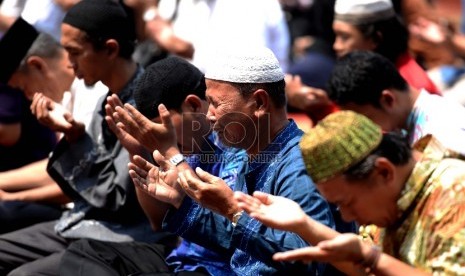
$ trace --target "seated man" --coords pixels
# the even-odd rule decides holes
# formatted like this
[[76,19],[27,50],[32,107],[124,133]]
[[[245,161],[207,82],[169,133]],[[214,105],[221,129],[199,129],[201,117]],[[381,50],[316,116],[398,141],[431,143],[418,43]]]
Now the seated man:
[[402,130],[407,131],[411,145],[427,134],[432,134],[449,148],[464,154],[465,150],[465,122],[456,118],[465,118],[465,108],[457,103],[437,95],[432,95],[423,89],[419,90],[408,84],[402,77],[391,62],[386,58],[376,53],[364,51],[357,51],[346,55],[337,62],[328,84],[328,95],[340,108],[351,110],[365,115],[381,126],[385,131]]
[[[45,34],[40,34],[20,17],[0,40],[0,59],[2,63],[0,70],[0,94],[2,105],[0,112],[0,173],[3,174],[30,164],[40,163],[43,176],[47,174],[45,168],[47,157],[56,145],[57,138],[52,130],[40,124],[31,112],[30,107],[33,93],[39,89],[47,90],[48,95],[55,96],[65,91],[59,91],[70,85],[74,75],[71,69],[59,63],[67,60],[65,51],[53,38]],[[29,182],[22,185],[14,185],[10,179],[0,178],[0,233],[10,232],[39,222],[58,219],[62,212],[62,208],[60,204],[68,200],[50,178],[46,177],[44,181],[40,183]],[[28,175],[22,174],[21,178],[28,178]],[[6,84],[16,89],[7,88]],[[22,79],[21,85],[16,81]]]
[[[48,110],[54,109],[61,104],[64,112],[71,113],[76,120],[84,123],[88,126],[99,97],[108,91],[100,85],[92,88],[85,86],[83,81],[76,78],[70,64],[66,50],[50,35],[38,32],[21,18],[17,19],[0,42],[0,60],[4,61],[1,70],[6,73],[5,78],[9,85],[15,88],[22,89],[22,93],[8,93],[12,96],[19,97],[24,93],[27,99],[23,108],[11,108],[33,122],[32,126],[37,125],[34,129],[24,128],[24,136],[30,139],[23,138],[11,149],[12,154],[5,153],[2,159],[11,169],[0,172],[0,188],[3,192],[1,196],[0,211],[0,232],[7,232],[25,227],[40,222],[58,219],[64,209],[62,204],[70,201],[55,182],[51,179],[46,170],[49,152],[53,150],[54,143],[50,146],[44,146],[40,138],[44,130],[55,140],[50,129],[38,125],[36,119],[46,124]],[[40,148],[42,158],[37,161],[38,157],[34,156],[32,162],[22,162],[20,167],[14,160],[28,159],[30,155],[38,155],[35,147]],[[47,102],[45,110],[38,118],[33,117],[30,110],[37,114],[37,106]],[[12,102],[4,98],[3,103],[6,108]],[[47,101],[39,101],[39,96]],[[9,134],[16,132],[8,129]],[[22,44],[18,45],[20,39]],[[57,136],[62,134],[57,132]]]
[[[404,136],[397,133],[382,133],[381,128],[364,116],[350,111],[341,111],[327,117],[302,139],[300,144],[308,172],[315,181],[318,189],[325,198],[339,206],[344,219],[355,220],[362,225],[375,224],[381,231],[363,231],[363,237],[376,232],[375,242],[380,245],[386,254],[380,257],[378,249],[364,245],[357,239],[342,237],[328,243],[323,243],[316,249],[311,248],[276,255],[275,260],[305,260],[348,261],[348,266],[342,269],[362,267],[377,275],[413,275],[412,267],[434,274],[462,275],[465,267],[461,261],[465,246],[465,218],[459,214],[465,206],[463,199],[465,195],[465,162],[456,158],[432,136],[428,136],[419,141],[412,150]],[[261,193],[256,193],[254,198],[244,194],[236,194],[241,206],[253,217],[273,227],[294,231],[313,244],[336,237],[337,233],[306,216],[296,204],[284,199]],[[337,246],[345,242],[353,250]],[[408,265],[403,264],[391,257],[397,258]],[[343,271],[350,274],[350,270]]]
[[[150,65],[140,79],[134,93],[137,108],[142,114],[131,108],[131,115],[141,121],[140,128],[151,123],[147,118],[158,124],[167,120],[172,122],[165,130],[169,134],[166,140],[177,139],[178,148],[185,154],[187,163],[181,162],[175,166],[169,162],[164,162],[158,152],[153,156],[163,171],[170,171],[177,178],[177,172],[183,170],[186,164],[193,167],[201,167],[205,170],[222,178],[230,185],[234,185],[242,165],[239,161],[246,158],[245,151],[222,146],[213,132],[205,116],[209,104],[205,100],[205,80],[202,73],[188,62],[178,57],[170,57]],[[60,270],[63,275],[87,275],[91,274],[106,275],[126,275],[134,273],[163,272],[194,272],[198,275],[233,275],[229,263],[229,259],[222,254],[183,239],[179,246],[164,260],[164,250],[158,245],[138,243],[111,243],[98,241],[84,240],[73,243],[63,257]],[[160,190],[153,191],[154,184],[144,178],[134,178],[140,203],[156,231],[162,228],[161,222],[169,207],[166,203],[156,200],[152,195],[160,192]],[[116,96],[112,96],[107,107],[107,121],[130,154],[144,154],[147,150],[126,131],[115,126],[119,116],[117,111],[122,107]],[[158,177],[159,169],[139,156],[134,156],[132,169],[136,164],[146,171],[147,175]],[[162,103],[170,112],[159,112],[157,107]],[[161,149],[166,142],[160,140],[157,147]]]

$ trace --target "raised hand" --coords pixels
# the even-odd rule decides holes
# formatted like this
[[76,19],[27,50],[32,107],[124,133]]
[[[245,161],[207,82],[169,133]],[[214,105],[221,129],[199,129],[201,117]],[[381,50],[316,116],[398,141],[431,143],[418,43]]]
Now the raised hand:
[[337,262],[346,261],[355,263],[359,263],[367,257],[370,253],[371,245],[365,244],[354,234],[341,234],[333,239],[320,242],[317,246],[302,248],[285,252],[276,253],[273,257],[274,260],[279,261],[294,261],[298,260],[306,262],[316,261],[323,262]]
[[154,151],[154,160],[161,166],[159,168],[138,155],[133,157],[133,162],[129,163],[129,173],[134,183],[142,190],[151,196],[160,201],[170,204],[178,209],[185,195],[182,189],[177,182],[178,174],[176,167],[172,165],[157,151]]
[[234,198],[234,194],[231,188],[220,178],[206,172],[200,168],[196,168],[195,173],[191,170],[186,170],[179,173],[179,182],[187,195],[200,204],[200,205],[226,217],[231,220],[233,215],[240,210],[237,205],[237,202]]
[[420,16],[417,20],[409,25],[409,30],[412,35],[418,37],[423,40],[436,44],[441,44],[446,42],[448,38],[450,31],[445,27],[435,22]]
[[125,104],[123,109],[121,106],[115,106],[113,116],[117,127],[122,129],[133,137],[148,150],[152,153],[156,148],[163,155],[169,157],[179,152],[177,145],[177,139],[175,130],[170,117],[170,113],[163,104],[158,107],[161,119],[161,123],[155,123],[151,121],[139,112],[139,111],[129,104]]
[[122,128],[117,127],[116,122],[114,118],[115,114],[117,116],[115,109],[117,107],[123,107],[122,103],[116,94],[107,97],[107,103],[105,107],[106,114],[105,119],[109,127],[117,137],[120,142],[124,148],[128,151],[131,157],[136,155],[140,155],[145,156],[146,150],[140,142],[138,141],[131,135]]
[[57,103],[54,102],[49,98],[45,96],[41,93],[36,93],[33,98],[30,108],[32,113],[37,117],[38,121],[53,130],[64,133],[65,137],[68,141],[75,141],[85,133],[85,124],[75,121],[71,113],[69,112],[63,107]]
[[238,203],[238,207],[242,209],[252,217],[258,220],[268,226],[277,229],[299,233],[301,229],[306,227],[307,216],[297,203],[284,197],[276,196],[257,191],[251,196],[241,192],[235,192],[234,197]]
[[285,90],[288,98],[289,105],[299,109],[306,112],[311,112],[312,108],[320,108],[325,107],[331,105],[329,98],[324,90],[304,85],[301,80],[300,76],[297,75],[293,76],[288,74],[285,78],[286,84]]
[[35,93],[30,107],[31,111],[36,117],[38,121],[53,130],[63,132],[71,128],[73,126],[65,119],[65,114],[71,115],[64,107],[57,103],[56,103],[46,96],[41,93]]

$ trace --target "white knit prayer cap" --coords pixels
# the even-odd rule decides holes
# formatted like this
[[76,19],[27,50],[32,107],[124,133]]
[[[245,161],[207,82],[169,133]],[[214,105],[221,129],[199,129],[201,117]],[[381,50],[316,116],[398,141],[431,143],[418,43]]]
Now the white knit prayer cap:
[[362,24],[370,24],[379,21],[388,19],[396,16],[391,0],[336,0],[335,7],[335,14],[334,18],[337,20],[357,25]]
[[205,78],[236,83],[267,83],[276,82],[284,79],[284,75],[277,59],[271,50],[263,46],[251,46],[245,47],[241,46],[235,47],[223,47],[219,46],[212,52],[205,70]]

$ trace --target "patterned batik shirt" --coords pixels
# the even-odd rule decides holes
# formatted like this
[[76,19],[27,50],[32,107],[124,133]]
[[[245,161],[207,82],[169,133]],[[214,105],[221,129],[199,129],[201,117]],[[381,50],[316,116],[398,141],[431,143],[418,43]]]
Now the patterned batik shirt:
[[433,136],[426,136],[415,145],[415,149],[422,151],[423,155],[408,179],[397,203],[401,216],[395,224],[379,232],[379,244],[383,246],[383,251],[413,266],[437,275],[465,275],[465,161],[456,158],[458,155],[442,146]]

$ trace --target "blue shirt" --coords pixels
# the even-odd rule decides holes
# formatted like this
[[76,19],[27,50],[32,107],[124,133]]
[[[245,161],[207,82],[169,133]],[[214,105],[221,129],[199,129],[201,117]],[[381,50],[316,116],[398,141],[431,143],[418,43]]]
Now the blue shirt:
[[[189,165],[193,168],[199,167],[213,175],[220,177],[231,187],[233,187],[242,166],[247,157],[245,150],[225,147],[218,139],[217,134],[212,132],[207,138],[209,143],[212,147],[211,152],[202,151],[204,153],[192,155],[186,158]],[[235,275],[229,265],[230,256],[221,254],[184,239],[180,245],[167,257],[166,261],[170,267],[174,272],[185,271],[194,271],[202,268],[207,271],[212,275],[220,275],[224,276],[231,275]]]
[[[164,228],[189,240],[215,251],[219,254],[229,257],[229,264],[233,272],[237,275],[297,274],[318,275],[323,272],[324,264],[318,263],[305,264],[273,261],[272,257],[273,253],[309,246],[298,234],[278,230],[267,227],[244,213],[234,228],[228,219],[196,204],[190,198],[186,198],[178,210],[171,210],[164,219]],[[255,159],[248,162],[242,168],[244,173],[239,174],[234,190],[238,190],[250,194],[254,191],[261,191],[275,195],[287,197],[297,202],[307,214],[317,221],[334,228],[334,222],[328,204],[317,191],[314,184],[308,176],[304,164],[299,147],[299,142],[303,133],[292,120],[277,136],[267,148],[258,155]]]

